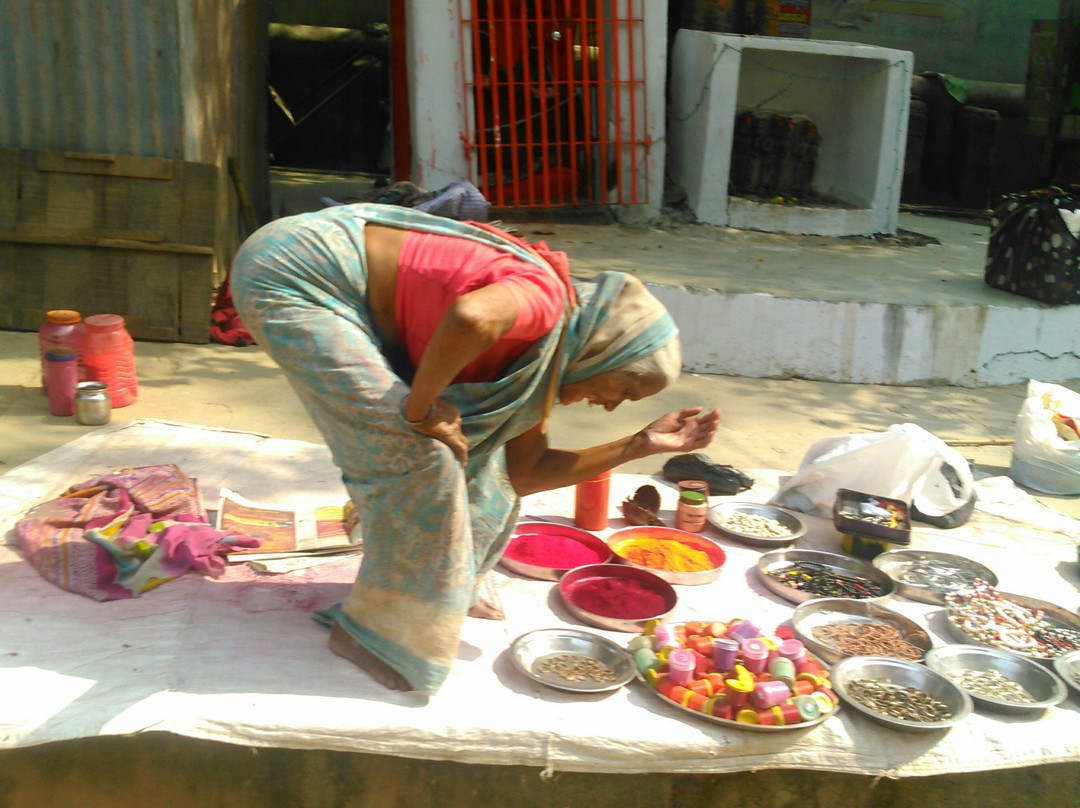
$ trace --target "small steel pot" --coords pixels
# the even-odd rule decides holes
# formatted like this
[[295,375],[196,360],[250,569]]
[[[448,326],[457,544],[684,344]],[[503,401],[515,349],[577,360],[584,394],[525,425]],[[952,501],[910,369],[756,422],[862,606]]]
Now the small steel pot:
[[108,424],[111,416],[111,403],[106,383],[96,381],[87,381],[78,383],[75,388],[75,411],[76,419],[80,424],[96,426]]

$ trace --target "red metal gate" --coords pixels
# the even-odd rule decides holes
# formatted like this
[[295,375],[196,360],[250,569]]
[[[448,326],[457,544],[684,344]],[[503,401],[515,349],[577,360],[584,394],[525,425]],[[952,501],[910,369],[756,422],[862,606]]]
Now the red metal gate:
[[461,0],[462,38],[465,94],[471,128],[464,137],[474,182],[495,207],[547,207],[592,204],[648,203],[646,160],[650,143],[647,131],[644,52],[644,0]]

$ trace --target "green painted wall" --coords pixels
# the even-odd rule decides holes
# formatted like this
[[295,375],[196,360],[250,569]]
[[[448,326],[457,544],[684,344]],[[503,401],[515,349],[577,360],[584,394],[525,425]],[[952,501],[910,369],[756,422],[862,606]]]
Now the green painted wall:
[[858,42],[912,51],[915,56],[915,72],[941,72],[967,79],[1021,84],[1025,82],[1028,60],[1028,47],[1032,20],[1058,18],[1058,0],[812,0],[811,36],[816,39]]

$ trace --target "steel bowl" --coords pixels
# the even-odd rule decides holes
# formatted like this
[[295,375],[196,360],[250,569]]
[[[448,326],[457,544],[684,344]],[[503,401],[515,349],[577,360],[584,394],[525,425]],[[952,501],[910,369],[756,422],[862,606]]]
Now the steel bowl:
[[[510,657],[515,667],[528,678],[538,683],[560,690],[579,693],[593,693],[611,691],[622,687],[634,678],[636,669],[631,655],[612,641],[594,634],[574,629],[542,629],[523,634],[513,641],[510,650]],[[613,671],[615,678],[611,681],[572,680],[543,669],[543,661],[560,654],[573,654],[597,661]]]
[[[967,692],[976,705],[1000,712],[1020,714],[1027,714],[1040,712],[1063,701],[1067,695],[1065,684],[1046,667],[1032,660],[994,649],[971,645],[949,645],[931,650],[926,657],[925,663],[929,668],[942,674],[954,681]],[[991,697],[968,687],[952,678],[952,674],[965,670],[981,672],[995,671],[1022,687],[1035,702],[1026,703]]]
[[[672,584],[687,585],[703,585],[715,581],[719,576],[726,559],[726,554],[720,545],[708,538],[694,533],[661,526],[635,526],[614,531],[608,538],[607,542],[618,562],[633,568],[647,571]],[[666,570],[636,563],[621,555],[617,548],[620,543],[633,537],[643,537],[664,541],[677,541],[705,552],[716,565],[711,569],[694,572],[685,572]]]
[[[678,599],[674,589],[670,584],[647,570],[616,563],[578,567],[565,573],[558,583],[558,590],[564,604],[573,616],[585,623],[604,629],[632,633],[641,633],[649,621],[665,619],[675,607]],[[619,617],[596,613],[582,606],[577,594],[584,582],[592,582],[598,579],[620,579],[633,582],[661,596],[663,600],[662,610],[655,614],[643,614],[639,617]]]
[[[747,502],[726,502],[713,506],[707,513],[708,521],[725,537],[739,543],[755,547],[774,548],[787,546],[806,534],[806,526],[798,516],[777,506]],[[725,524],[738,514],[763,517],[774,520],[790,531],[789,535],[778,537],[762,536],[740,531]]]
[[806,549],[783,549],[766,552],[757,560],[756,569],[766,588],[783,599],[796,603],[800,603],[825,597],[793,588],[779,582],[768,574],[786,567],[796,562],[814,562],[832,571],[847,575],[855,575],[876,583],[885,590],[884,594],[874,597],[851,599],[883,602],[895,592],[896,584],[891,578],[868,562],[845,555]]
[[[891,729],[919,733],[934,732],[949,728],[967,717],[973,710],[972,700],[964,690],[943,675],[919,663],[877,656],[856,656],[844,659],[834,665],[830,672],[833,688],[844,702],[867,717]],[[936,721],[918,721],[891,716],[865,705],[853,697],[850,689],[853,682],[864,679],[881,680],[903,687],[917,688],[943,703],[951,714],[948,718]]]
[[1053,659],[1053,666],[1056,673],[1073,692],[1075,696],[1080,697],[1080,651],[1074,651]]
[[919,625],[905,616],[890,610],[873,601],[842,598],[824,598],[811,600],[801,604],[793,611],[792,628],[795,635],[812,653],[829,663],[834,663],[852,654],[845,654],[834,645],[815,638],[812,631],[815,627],[831,623],[860,624],[876,623],[889,625],[897,630],[905,640],[922,651],[921,659],[934,645],[928,633]]
[[873,565],[884,572],[896,582],[898,595],[920,602],[944,605],[946,596],[954,592],[967,588],[973,579],[979,578],[996,587],[999,579],[991,570],[979,563],[961,556],[946,553],[908,549],[899,549],[880,554],[873,559]]
[[[535,521],[524,521],[517,524],[510,539],[511,544],[518,536],[529,535],[551,535],[571,538],[596,551],[601,559],[599,563],[611,562],[613,555],[604,541],[593,534],[575,527],[554,523]],[[508,557],[504,554],[500,559],[499,564],[509,570],[525,577],[538,580],[557,581],[568,570],[564,568],[557,568],[535,565]]]
[[[998,596],[1030,610],[1041,610],[1047,623],[1054,627],[1067,629],[1076,632],[1080,632],[1080,617],[1068,610],[1051,603],[1028,597],[999,591]],[[986,642],[967,632],[953,620],[953,610],[946,607],[946,622],[950,631],[959,642],[1002,651],[1045,664],[1051,664],[1054,657],[1016,651]]]

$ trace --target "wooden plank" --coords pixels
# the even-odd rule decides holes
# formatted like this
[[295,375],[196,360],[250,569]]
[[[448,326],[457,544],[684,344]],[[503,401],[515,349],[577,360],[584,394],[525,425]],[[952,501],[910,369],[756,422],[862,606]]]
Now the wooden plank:
[[182,201],[181,228],[177,240],[191,244],[215,245],[218,204],[219,184],[222,180],[222,174],[216,165],[189,162],[181,164],[181,171],[178,176]]
[[180,256],[179,261],[179,310],[178,315],[179,331],[177,338],[184,342],[202,344],[209,342],[210,319],[213,303],[215,260],[201,256]]
[[11,230],[17,221],[18,212],[20,183],[19,179],[20,169],[20,157],[18,149],[6,148],[0,150],[0,230]]
[[112,182],[125,182],[128,186],[129,204],[125,226],[132,229],[146,229],[159,230],[166,234],[167,240],[173,242],[185,242],[182,232],[182,219],[183,207],[181,183],[177,181],[159,182],[143,179],[111,179]]
[[19,223],[11,230],[18,234],[49,239],[75,238],[80,239],[119,239],[127,241],[136,241],[158,243],[164,243],[164,234],[159,231],[141,230],[97,229],[74,229],[62,227],[29,223]]
[[[28,253],[32,250],[36,255],[40,277],[40,298],[45,309],[63,308],[79,311],[83,316],[103,312],[94,304],[100,295],[102,280],[94,259],[94,251],[89,249],[71,249],[47,246],[43,248],[26,248]],[[108,296],[114,295],[116,291],[109,289]]]
[[49,225],[38,225],[26,223],[18,223],[11,231],[28,235],[39,235],[46,238],[62,238],[67,237],[81,239],[120,239],[126,241],[147,241],[159,244],[165,241],[165,234],[156,230],[122,230],[98,229],[74,230],[64,227],[56,227]]
[[174,174],[173,161],[163,158],[93,153],[41,151],[37,153],[35,166],[40,171],[113,176],[162,180],[171,180]]
[[45,199],[44,218],[34,223],[38,223],[56,227],[69,227],[75,229],[89,229],[95,227],[95,212],[99,205],[99,198],[101,191],[101,178],[91,176],[68,174],[39,174],[45,185]]
[[79,235],[53,230],[46,232],[25,232],[21,231],[11,232],[0,232],[0,242],[75,247],[94,247],[110,249],[200,255],[214,255],[214,248],[205,246],[161,242],[159,243],[119,238],[107,238],[90,235]]
[[47,219],[48,191],[48,175],[43,174],[36,169],[35,152],[30,150],[23,150],[20,154],[20,176],[19,203],[17,221],[22,222],[45,223]]
[[0,244],[0,329],[16,329],[16,309],[21,303],[17,291],[18,273],[14,266],[13,257],[18,248],[11,245]]
[[[131,181],[125,178],[105,177],[103,193],[101,199],[102,209],[99,213],[98,226],[107,229],[158,230],[165,231],[156,226],[146,227],[141,224],[133,224],[131,220]],[[170,237],[170,241],[176,240]]]
[[182,256],[151,252],[151,254],[125,254],[124,269],[127,279],[127,291],[123,312],[129,333],[136,339],[161,339],[163,333],[166,339],[174,339],[179,321],[181,285],[179,276]]

